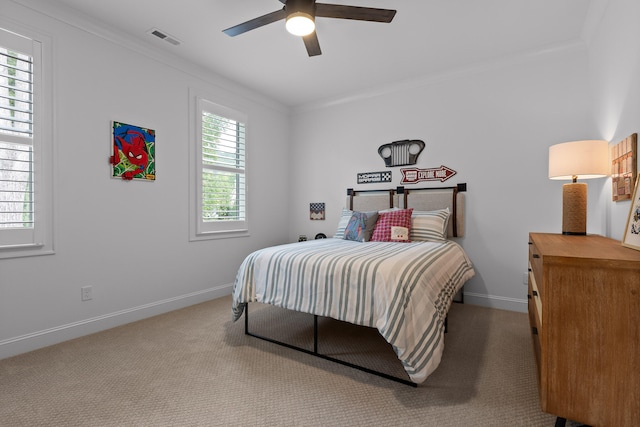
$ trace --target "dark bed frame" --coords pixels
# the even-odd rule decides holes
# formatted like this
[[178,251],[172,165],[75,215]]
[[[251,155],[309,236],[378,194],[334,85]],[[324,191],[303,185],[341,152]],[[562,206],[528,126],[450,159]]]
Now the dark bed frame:
[[[301,347],[271,338],[249,331],[249,303],[246,302],[244,310],[245,319],[244,324],[245,335],[253,337],[314,356],[374,375],[403,384],[415,387],[419,385],[405,378],[398,377],[339,359],[320,352],[318,350],[318,315],[313,315],[313,350]],[[347,194],[349,198],[349,208],[353,211],[353,200],[357,193],[389,192],[389,207],[393,207],[394,203],[394,197],[396,194],[403,195],[404,199],[404,206],[407,206],[408,194],[412,191],[401,186],[395,189],[387,190],[359,190],[347,189]],[[454,187],[439,187],[415,189],[420,191],[437,190],[453,190],[453,210],[450,217],[453,222],[453,236],[457,238],[457,193],[466,191],[466,184],[458,184]],[[452,302],[464,304],[464,288],[459,292],[461,298]],[[448,331],[448,315],[444,321],[445,333]]]

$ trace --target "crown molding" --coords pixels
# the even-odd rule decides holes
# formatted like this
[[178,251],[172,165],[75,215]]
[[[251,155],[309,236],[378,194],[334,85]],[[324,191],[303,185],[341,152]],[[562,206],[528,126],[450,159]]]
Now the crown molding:
[[247,100],[281,112],[286,114],[290,114],[290,108],[257,91],[247,87],[200,65],[190,62],[155,45],[157,43],[165,43],[160,40],[153,40],[154,43],[147,42],[139,38],[111,30],[105,24],[85,14],[67,6],[54,2],[38,0],[8,0],[11,2],[52,19],[113,43],[124,49],[128,49],[161,63],[166,66],[187,74],[203,82],[214,86],[230,95],[239,96]]
[[292,114],[298,114],[333,107],[402,91],[414,90],[418,88],[477,74],[500,69],[516,65],[540,60],[540,59],[566,55],[575,52],[586,51],[586,45],[583,40],[579,39],[562,44],[541,47],[537,49],[520,52],[516,54],[490,60],[479,62],[425,75],[419,78],[402,81],[348,94],[342,96],[299,105],[292,108]]

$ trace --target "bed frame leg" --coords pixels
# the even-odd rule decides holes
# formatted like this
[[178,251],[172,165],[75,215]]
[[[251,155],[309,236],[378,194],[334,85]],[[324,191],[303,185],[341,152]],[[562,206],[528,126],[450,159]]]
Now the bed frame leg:
[[556,418],[555,427],[564,427],[566,424],[566,419],[561,417],[558,417]]
[[314,315],[314,353],[317,354],[318,354],[318,315]]
[[244,308],[245,314],[244,325],[245,331],[245,335],[249,335],[248,328],[248,317],[249,315],[248,310],[249,304],[245,304],[245,310]]

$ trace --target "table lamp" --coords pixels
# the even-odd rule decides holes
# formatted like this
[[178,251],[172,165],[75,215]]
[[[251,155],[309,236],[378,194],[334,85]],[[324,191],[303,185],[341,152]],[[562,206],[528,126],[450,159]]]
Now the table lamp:
[[566,235],[586,235],[587,209],[587,183],[577,182],[577,179],[588,179],[608,176],[610,171],[608,142],[603,140],[582,140],[557,144],[549,147],[549,178],[557,180],[572,180],[572,183],[563,184],[563,200],[562,233]]

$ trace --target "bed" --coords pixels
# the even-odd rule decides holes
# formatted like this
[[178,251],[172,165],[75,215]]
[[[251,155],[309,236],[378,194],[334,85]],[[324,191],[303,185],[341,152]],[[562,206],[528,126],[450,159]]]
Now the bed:
[[[473,265],[462,248],[453,238],[464,236],[464,183],[455,187],[422,189],[407,189],[400,187],[391,190],[361,191],[350,190],[335,235],[330,238],[288,244],[261,249],[247,256],[239,268],[233,289],[232,315],[235,322],[245,313],[245,332],[251,335],[248,331],[248,303],[259,302],[314,315],[317,324],[317,316],[323,316],[363,326],[375,328],[392,347],[406,371],[409,381],[391,378],[411,385],[422,383],[439,365],[444,347],[444,336],[447,313],[455,296],[474,273]],[[343,362],[318,353],[316,340],[314,350],[296,349],[338,362]],[[359,366],[352,366],[384,377],[388,376]]]

